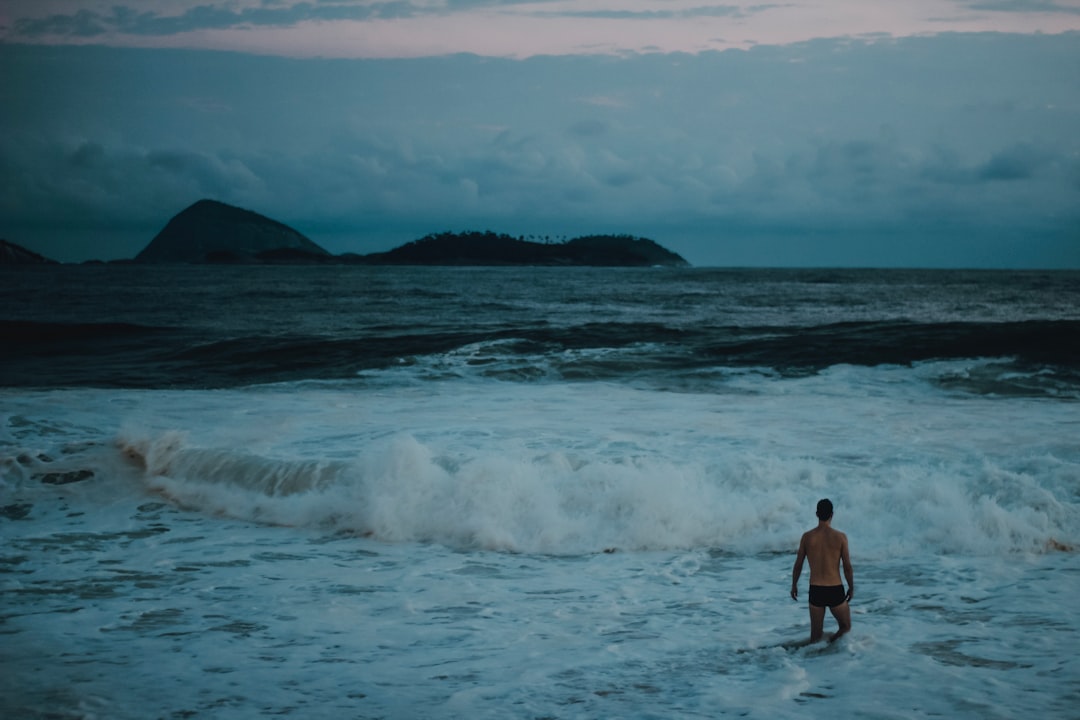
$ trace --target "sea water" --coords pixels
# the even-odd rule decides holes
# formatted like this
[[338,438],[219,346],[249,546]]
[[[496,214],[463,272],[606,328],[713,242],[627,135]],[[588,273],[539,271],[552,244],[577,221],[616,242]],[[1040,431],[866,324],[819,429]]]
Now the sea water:
[[[0,414],[0,712],[5,718],[290,717],[306,718],[1017,717],[1075,717],[1080,701],[1080,560],[1080,340],[1080,276],[1074,273],[351,268],[134,268],[120,266],[21,271],[5,277]],[[855,573],[852,632],[839,641],[808,646],[805,573],[798,603],[789,597],[794,551],[822,496],[836,504],[834,526],[848,534]]]

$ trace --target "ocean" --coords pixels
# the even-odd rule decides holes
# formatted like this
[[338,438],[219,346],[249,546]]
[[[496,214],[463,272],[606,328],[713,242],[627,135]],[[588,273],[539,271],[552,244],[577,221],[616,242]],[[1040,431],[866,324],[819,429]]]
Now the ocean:
[[[1080,273],[1033,271],[140,266],[98,265],[0,270],[0,706],[3,718],[826,718],[1077,718],[1080,701]],[[798,645],[809,633],[804,570],[798,603],[788,596],[795,550],[824,496],[835,503],[834,527],[848,534],[855,577],[852,632],[834,644]]]

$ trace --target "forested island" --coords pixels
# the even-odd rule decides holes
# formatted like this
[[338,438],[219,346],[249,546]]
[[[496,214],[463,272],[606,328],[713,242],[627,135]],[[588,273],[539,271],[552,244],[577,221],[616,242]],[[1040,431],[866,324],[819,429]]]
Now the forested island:
[[386,252],[363,255],[344,255],[339,257],[346,262],[375,265],[542,266],[688,266],[683,258],[651,240],[624,235],[589,235],[562,242],[535,242],[489,231],[456,233],[448,232],[433,234]]

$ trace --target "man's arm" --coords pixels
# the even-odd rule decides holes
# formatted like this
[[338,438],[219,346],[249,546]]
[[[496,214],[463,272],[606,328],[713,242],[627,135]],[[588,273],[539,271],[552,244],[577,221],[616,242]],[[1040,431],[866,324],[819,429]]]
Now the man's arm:
[[841,549],[841,561],[846,581],[848,585],[847,600],[850,601],[853,596],[854,587],[853,570],[850,559],[848,542],[846,534],[843,537]]
[[798,580],[801,575],[802,569],[806,555],[806,539],[804,534],[801,539],[797,553],[797,557],[792,572],[792,577],[791,596],[793,600],[798,600],[798,595],[797,586]]

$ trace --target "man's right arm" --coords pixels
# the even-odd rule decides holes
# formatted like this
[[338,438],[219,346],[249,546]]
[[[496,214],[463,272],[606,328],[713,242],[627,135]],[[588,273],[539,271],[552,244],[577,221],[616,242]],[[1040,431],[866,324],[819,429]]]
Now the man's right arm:
[[792,599],[797,600],[798,596],[797,586],[798,580],[801,575],[803,565],[806,555],[806,538],[804,534],[800,540],[797,556],[792,573],[792,578],[791,595]]

